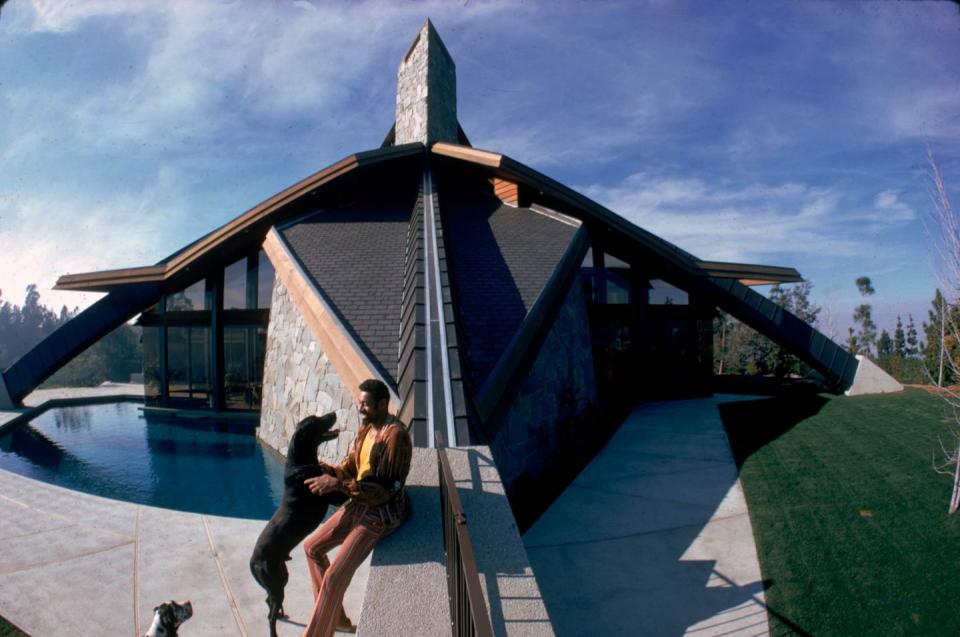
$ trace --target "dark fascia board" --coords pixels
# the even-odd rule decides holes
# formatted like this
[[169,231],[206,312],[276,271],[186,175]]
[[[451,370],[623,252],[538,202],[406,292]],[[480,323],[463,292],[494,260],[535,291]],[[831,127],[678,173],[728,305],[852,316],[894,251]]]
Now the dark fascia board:
[[200,258],[220,249],[229,241],[241,235],[252,227],[263,222],[286,206],[358,169],[425,152],[423,144],[411,143],[398,146],[391,146],[353,154],[300,181],[183,248],[155,265],[60,276],[54,289],[108,292],[116,287],[132,283],[163,282],[188,268]]
[[722,278],[752,281],[756,284],[791,283],[802,282],[803,278],[795,268],[765,265],[735,263],[711,261],[698,261],[696,265],[712,278]]
[[570,209],[578,211],[586,223],[597,222],[642,245],[657,255],[689,274],[703,276],[703,272],[696,266],[697,260],[693,255],[639,227],[610,210],[551,178],[502,154],[438,141],[430,148],[434,154],[467,162],[484,167],[497,176],[516,181],[557,200]]
[[689,253],[641,228],[606,208],[558,182],[502,154],[445,143],[435,143],[431,149],[433,153],[466,161],[491,169],[497,176],[511,178],[552,196],[586,214],[587,219],[600,222],[649,248],[689,274],[719,278],[730,278],[750,282],[754,284],[800,282],[804,279],[795,268],[754,264],[742,264],[700,260]]

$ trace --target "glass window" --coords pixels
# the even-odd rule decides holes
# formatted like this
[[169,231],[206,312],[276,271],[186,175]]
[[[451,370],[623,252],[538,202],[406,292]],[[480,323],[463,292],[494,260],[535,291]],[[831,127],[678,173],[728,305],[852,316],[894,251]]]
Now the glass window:
[[258,256],[257,291],[257,308],[266,309],[271,308],[272,291],[274,282],[275,272],[272,263],[266,255],[261,249]]
[[223,305],[224,309],[247,309],[247,259],[244,258],[228,266],[224,270],[224,282]]
[[689,305],[689,298],[687,292],[670,284],[665,281],[658,279],[654,279],[650,281],[649,300],[649,305]]
[[606,300],[607,304],[612,305],[624,305],[630,303],[630,284],[628,279],[626,278],[629,274],[629,270],[613,269],[607,269],[606,274],[606,289],[607,287]]
[[170,403],[177,406],[204,407],[208,405],[209,393],[209,327],[174,327],[167,327],[167,386]]
[[186,288],[176,293],[167,296],[165,307],[167,311],[195,311],[208,309],[206,302],[205,281],[201,280]]
[[210,329],[205,327],[190,327],[190,376],[191,398],[202,400],[206,402],[210,391],[210,372],[209,368],[210,356],[210,350],[209,339]]
[[225,408],[230,409],[252,410],[260,408],[260,395],[266,336],[266,329],[261,326],[224,326],[224,388]]
[[144,386],[145,398],[148,403],[154,403],[161,398],[162,382],[160,366],[160,331],[163,327],[149,326],[143,326],[141,339],[143,358]]

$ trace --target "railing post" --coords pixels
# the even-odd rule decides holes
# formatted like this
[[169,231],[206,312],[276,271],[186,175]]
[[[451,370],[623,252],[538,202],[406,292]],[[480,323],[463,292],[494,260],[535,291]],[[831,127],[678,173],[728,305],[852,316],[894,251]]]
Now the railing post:
[[462,506],[441,436],[437,431],[436,440],[444,547],[451,612],[452,635],[475,635],[481,637],[492,637],[493,633],[467,526],[467,517]]

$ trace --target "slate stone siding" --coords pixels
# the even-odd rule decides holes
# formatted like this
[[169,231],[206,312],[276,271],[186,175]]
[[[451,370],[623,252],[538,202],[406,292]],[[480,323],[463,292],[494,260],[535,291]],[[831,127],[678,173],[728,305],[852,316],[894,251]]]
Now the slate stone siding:
[[337,426],[341,431],[339,439],[322,444],[318,453],[320,459],[329,462],[339,462],[349,450],[359,426],[359,416],[350,391],[342,382],[312,334],[281,281],[277,278],[274,285],[270,321],[267,334],[266,353],[263,380],[263,398],[258,436],[269,446],[286,455],[288,443],[299,421],[309,415],[319,415],[335,411],[338,418]]
[[490,447],[509,494],[522,483],[533,482],[563,457],[576,454],[583,436],[589,435],[588,425],[597,405],[597,396],[586,302],[581,286],[574,282],[541,349],[516,397],[508,410]]
[[527,209],[507,206],[491,195],[475,192],[465,192],[455,184],[440,183],[439,200],[447,245],[448,266],[457,301],[463,340],[470,366],[469,376],[475,390],[481,387],[552,275],[569,246],[578,229]]

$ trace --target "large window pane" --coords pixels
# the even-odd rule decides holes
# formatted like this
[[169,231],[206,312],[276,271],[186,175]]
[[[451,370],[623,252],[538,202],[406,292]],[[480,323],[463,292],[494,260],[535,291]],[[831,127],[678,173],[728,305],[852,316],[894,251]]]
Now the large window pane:
[[167,327],[167,376],[169,401],[172,406],[189,407],[204,407],[208,405],[209,389],[209,327]]
[[271,307],[272,292],[274,282],[275,272],[274,267],[264,251],[260,250],[258,257],[258,269],[257,278],[258,282],[257,301],[257,308],[263,309],[267,309]]
[[225,405],[227,409],[240,409],[247,410],[259,408],[266,335],[266,329],[260,326],[225,326],[224,331],[224,379]]
[[207,402],[210,390],[210,373],[209,369],[210,355],[209,339],[210,329],[205,327],[190,327],[190,376],[191,398]]
[[244,258],[228,266],[224,270],[224,284],[223,305],[224,309],[247,309],[247,259]]
[[167,311],[195,311],[208,309],[206,302],[205,281],[201,280],[183,290],[167,296],[165,306]]
[[160,364],[160,331],[163,327],[151,326],[144,326],[142,330],[141,344],[142,344],[145,400],[149,403],[154,403],[161,398],[162,382]]
[[688,293],[685,291],[659,279],[654,279],[650,281],[651,288],[649,291],[649,305],[687,305],[689,301]]

